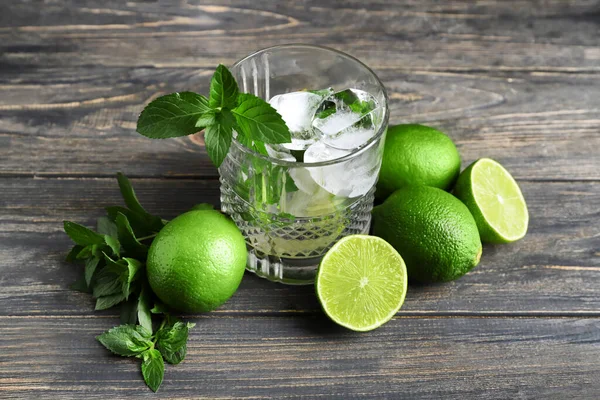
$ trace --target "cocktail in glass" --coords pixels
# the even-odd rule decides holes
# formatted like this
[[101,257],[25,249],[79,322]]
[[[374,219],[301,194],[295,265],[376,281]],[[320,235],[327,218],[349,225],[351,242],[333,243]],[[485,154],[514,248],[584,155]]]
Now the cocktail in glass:
[[351,234],[368,233],[376,181],[380,167],[388,119],[387,96],[384,87],[374,73],[357,59],[335,50],[316,46],[292,44],[268,48],[257,52],[236,63],[231,70],[242,91],[264,98],[281,114],[292,134],[292,143],[277,145],[242,143],[235,139],[225,160],[219,169],[221,177],[221,202],[223,211],[229,214],[243,233],[249,248],[247,269],[270,280],[290,284],[308,284],[313,282],[320,260],[326,251],[340,238]]

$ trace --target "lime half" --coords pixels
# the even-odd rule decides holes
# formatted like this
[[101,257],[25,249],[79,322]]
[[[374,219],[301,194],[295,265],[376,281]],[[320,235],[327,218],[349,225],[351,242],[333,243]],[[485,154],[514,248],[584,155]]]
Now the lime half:
[[509,243],[523,238],[527,232],[529,217],[525,200],[517,183],[507,170],[494,160],[483,158],[476,161],[463,171],[458,180],[454,191],[455,195],[465,203],[473,215],[483,242],[496,243]]
[[405,263],[396,250],[384,240],[378,237],[363,235],[352,235],[341,239],[328,251],[322,260],[316,278],[316,292],[325,313],[336,323],[349,329],[357,331],[367,331],[375,329],[390,320],[403,304],[407,288],[407,275]]

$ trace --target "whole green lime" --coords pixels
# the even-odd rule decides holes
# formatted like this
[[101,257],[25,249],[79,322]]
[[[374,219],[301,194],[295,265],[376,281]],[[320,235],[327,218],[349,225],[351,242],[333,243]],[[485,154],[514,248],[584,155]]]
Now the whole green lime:
[[407,185],[423,185],[435,187],[446,190],[452,186],[459,174],[461,161],[456,147],[448,136],[436,129],[422,125],[414,124],[406,124],[389,127],[387,132],[381,169],[377,186],[377,198],[384,199],[396,190]]
[[149,282],[152,289],[162,302],[177,310],[187,312],[205,312],[213,310],[229,299],[236,291],[244,274],[247,257],[246,243],[241,233],[232,221],[218,211],[210,210],[186,212],[173,219],[159,232],[149,249],[147,263],[147,273]]
[[462,202],[450,194],[440,189],[424,186],[407,186],[396,191],[382,204],[373,209],[374,234],[389,242],[401,255],[406,264],[409,280],[421,282],[437,282],[450,281],[461,277],[478,264],[482,253],[482,247],[475,221],[468,209]]

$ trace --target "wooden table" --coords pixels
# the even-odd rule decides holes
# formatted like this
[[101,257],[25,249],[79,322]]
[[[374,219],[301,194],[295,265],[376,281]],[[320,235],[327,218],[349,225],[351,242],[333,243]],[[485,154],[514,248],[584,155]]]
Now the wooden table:
[[[344,2],[237,0],[206,3],[195,1],[54,1],[3,1],[0,10],[0,316],[0,398],[64,399],[69,398],[260,398],[563,399],[600,398],[600,4],[596,1],[503,1],[461,2],[354,0]],[[114,173],[121,170],[130,176],[144,205],[168,219],[199,202],[218,203],[218,179],[198,137],[153,141],[134,133],[137,116],[144,104],[157,95],[184,89],[206,92],[213,69],[219,63],[229,64],[256,49],[288,42],[318,43],[348,52],[371,66],[385,83],[391,99],[391,123],[420,122],[441,128],[457,142],[465,166],[479,157],[494,157],[517,177],[528,203],[531,216],[528,237],[512,245],[485,246],[481,265],[460,280],[446,284],[410,287],[404,307],[390,323],[372,333],[358,334],[333,326],[321,313],[311,287],[287,287],[247,275],[235,297],[212,314],[188,316],[198,324],[191,335],[187,360],[168,369],[158,396],[143,384],[137,361],[111,356],[93,337],[118,323],[117,311],[93,312],[92,297],[67,289],[79,274],[77,268],[62,261],[71,243],[61,229],[64,218],[91,225],[104,206],[121,203]]]

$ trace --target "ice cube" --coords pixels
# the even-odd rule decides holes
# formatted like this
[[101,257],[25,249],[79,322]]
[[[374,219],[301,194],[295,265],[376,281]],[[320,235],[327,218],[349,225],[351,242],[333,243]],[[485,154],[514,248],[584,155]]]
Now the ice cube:
[[[325,190],[336,196],[352,198],[364,195],[373,187],[376,182],[380,164],[378,161],[378,147],[373,145],[361,150],[348,159],[331,165],[319,167],[306,167],[314,181]],[[314,163],[338,159],[352,153],[348,151],[334,148],[321,141],[319,141],[308,148],[305,153],[304,160],[307,163]]]
[[367,128],[352,126],[345,129],[337,135],[326,137],[322,139],[323,142],[332,147],[344,150],[351,150],[359,148],[366,143],[376,134],[376,130],[371,128]]
[[287,148],[293,150],[304,150],[311,144],[317,141],[320,137],[314,131],[312,127],[312,119],[316,111],[319,107],[325,96],[333,92],[332,88],[312,92],[308,91],[302,91],[283,94],[275,96],[269,100],[270,105],[277,110],[282,117],[289,129],[292,135],[292,142],[283,144]]
[[[351,191],[349,184],[352,178],[344,169],[346,163],[339,163],[341,164],[321,167],[307,167],[308,171],[315,182],[325,190],[334,195],[348,197]],[[309,147],[304,154],[304,163],[317,163],[337,159],[349,154],[349,152],[333,148],[322,142],[317,142]]]
[[265,144],[266,151],[270,157],[280,160],[292,162],[296,162],[295,158],[288,149],[280,145],[274,144]]
[[321,133],[323,141],[329,145],[342,150],[352,150],[360,147],[376,134],[384,110],[379,106],[375,98],[367,92],[357,89],[347,89],[342,91],[334,93],[323,101],[317,110],[312,123],[314,130]]
[[311,195],[315,193],[320,190],[320,186],[315,182],[307,168],[298,167],[289,169],[289,174],[293,180],[297,188],[302,192]]

